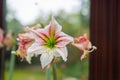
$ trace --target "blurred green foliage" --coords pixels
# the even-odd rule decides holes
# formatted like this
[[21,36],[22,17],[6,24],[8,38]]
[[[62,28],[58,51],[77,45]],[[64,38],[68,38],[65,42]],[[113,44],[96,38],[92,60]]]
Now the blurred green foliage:
[[[22,66],[16,66],[17,68],[16,70],[16,67],[13,73],[13,77],[12,80],[45,80],[45,77],[44,72],[41,71],[40,68],[39,68],[35,66],[30,67]],[[9,69],[8,71],[8,68],[5,72],[5,80],[8,80]]]

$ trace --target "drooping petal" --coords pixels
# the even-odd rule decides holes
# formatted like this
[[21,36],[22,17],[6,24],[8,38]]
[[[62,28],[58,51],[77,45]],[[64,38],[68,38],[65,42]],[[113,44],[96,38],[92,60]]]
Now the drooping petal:
[[40,58],[42,69],[43,69],[52,62],[53,58],[54,58],[53,54],[44,54],[46,53],[42,54]]
[[73,38],[70,36],[62,32],[58,34],[55,36],[56,41],[56,45],[54,46],[59,47],[63,47],[67,45],[68,44],[73,41]]

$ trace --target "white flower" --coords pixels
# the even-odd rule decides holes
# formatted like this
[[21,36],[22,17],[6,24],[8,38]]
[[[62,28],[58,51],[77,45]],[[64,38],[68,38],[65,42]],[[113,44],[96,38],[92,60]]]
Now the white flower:
[[52,16],[52,20],[49,25],[48,25],[44,28],[33,30],[35,29],[27,29],[31,32],[35,34],[38,38],[36,38],[34,43],[28,48],[27,53],[28,54],[33,54],[37,55],[41,54],[40,60],[41,62],[42,68],[44,68],[52,62],[52,60],[56,57],[60,57],[60,55],[65,62],[67,59],[67,54],[68,56],[66,45],[74,40],[73,39],[73,38],[62,32],[61,31],[62,29],[61,24],[60,26]]

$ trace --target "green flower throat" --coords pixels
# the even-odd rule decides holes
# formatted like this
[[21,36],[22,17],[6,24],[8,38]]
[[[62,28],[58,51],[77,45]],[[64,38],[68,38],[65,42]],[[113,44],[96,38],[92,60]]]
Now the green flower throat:
[[56,40],[55,41],[54,37],[51,37],[47,39],[46,42],[46,46],[52,49],[55,48]]

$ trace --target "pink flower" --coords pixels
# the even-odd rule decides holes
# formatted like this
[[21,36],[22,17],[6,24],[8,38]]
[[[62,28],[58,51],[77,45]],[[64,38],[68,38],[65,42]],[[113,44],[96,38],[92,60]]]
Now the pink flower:
[[[37,37],[35,36],[37,35],[35,35],[29,31],[29,29],[36,30],[36,29],[40,29],[42,27],[40,26],[42,25],[38,24],[36,25],[31,28],[27,27],[26,29],[25,27],[25,33],[18,34],[18,38],[17,39],[19,43],[18,46],[18,50],[16,51],[12,51],[12,53],[17,55],[21,57],[23,59],[21,60],[26,59],[28,63],[31,63],[31,57],[32,57],[35,55],[30,53],[31,54],[27,54],[28,49],[35,41]],[[34,46],[34,48],[35,48],[35,47]]]
[[30,53],[34,54],[33,53],[37,55],[40,54],[41,54],[40,60],[41,62],[42,68],[44,68],[50,64],[53,60],[56,57],[60,57],[60,55],[65,62],[67,59],[67,54],[68,56],[66,45],[74,40],[73,39],[73,38],[62,32],[61,31],[62,29],[61,24],[60,26],[52,16],[52,20],[49,25],[48,25],[44,28],[34,30],[32,29],[27,29],[31,32],[35,34],[38,38],[36,38],[34,43],[28,48],[27,54],[32,54]]
[[30,64],[31,62],[30,61],[32,56],[34,55],[29,54],[31,55],[27,55],[27,49],[33,44],[34,40],[32,33],[22,33],[24,34],[19,34],[17,39],[19,42],[19,46],[17,51],[13,51],[11,52],[21,57],[23,61],[24,58],[26,58],[26,59]]
[[74,38],[74,40],[72,44],[73,45],[79,49],[83,51],[83,55],[81,56],[81,60],[85,58],[89,53],[98,48],[94,47],[96,46],[92,46],[91,42],[89,41],[86,34],[83,34],[85,35],[78,37],[80,38]]

